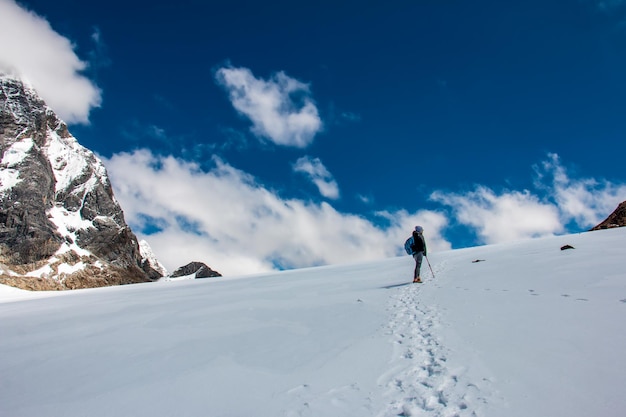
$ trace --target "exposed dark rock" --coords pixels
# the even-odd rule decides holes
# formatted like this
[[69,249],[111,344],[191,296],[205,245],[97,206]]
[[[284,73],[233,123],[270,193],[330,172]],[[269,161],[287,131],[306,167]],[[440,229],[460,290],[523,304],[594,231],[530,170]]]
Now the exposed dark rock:
[[195,278],[203,278],[218,277],[223,276],[218,272],[213,270],[205,264],[201,262],[192,262],[188,264],[177,269],[171,274],[170,278],[175,278],[185,276],[194,275],[195,273]]
[[612,213],[602,222],[591,229],[592,230],[597,230],[613,228],[626,226],[626,200],[625,202],[620,203],[613,213]]

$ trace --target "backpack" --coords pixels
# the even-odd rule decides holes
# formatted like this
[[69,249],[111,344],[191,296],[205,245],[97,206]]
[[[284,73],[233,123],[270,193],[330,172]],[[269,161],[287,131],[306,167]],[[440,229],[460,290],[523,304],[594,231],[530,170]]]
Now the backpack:
[[414,244],[414,240],[413,236],[411,236],[405,241],[404,248],[408,255],[412,255],[414,252],[413,248]]

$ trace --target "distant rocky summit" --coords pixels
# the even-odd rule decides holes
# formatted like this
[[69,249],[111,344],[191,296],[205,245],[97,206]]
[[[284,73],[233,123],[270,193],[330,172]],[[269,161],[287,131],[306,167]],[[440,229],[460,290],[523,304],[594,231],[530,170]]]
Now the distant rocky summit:
[[145,242],[141,249],[136,237],[125,222],[122,210],[115,198],[104,166],[92,152],[80,145],[70,133],[67,127],[32,89],[18,80],[0,73],[0,283],[27,289],[70,289],[145,282],[157,279],[166,273]]
[[141,264],[141,268],[147,273],[149,278],[153,280],[156,280],[167,275],[167,271],[165,267],[160,263],[153,252],[147,241],[141,240],[139,243],[140,252],[142,260]]
[[201,262],[192,262],[188,264],[179,268],[173,272],[170,276],[170,278],[177,278],[179,277],[195,275],[195,278],[202,278],[221,277],[222,275],[218,272],[213,270],[205,264]]
[[621,227],[626,226],[626,200],[625,202],[620,203],[613,213],[608,216],[605,220],[596,226],[590,230],[598,230],[612,228]]

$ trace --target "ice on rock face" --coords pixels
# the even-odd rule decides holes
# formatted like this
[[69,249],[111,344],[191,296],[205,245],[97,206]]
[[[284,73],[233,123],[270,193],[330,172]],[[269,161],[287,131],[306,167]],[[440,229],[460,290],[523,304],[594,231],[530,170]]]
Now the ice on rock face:
[[30,138],[26,138],[14,143],[5,150],[0,163],[0,194],[3,194],[12,188],[20,182],[19,174],[19,170],[15,168],[26,158],[34,144],[33,140]]
[[19,171],[12,169],[6,168],[8,169],[0,169],[0,195],[2,195],[12,188],[20,182]]
[[56,191],[64,190],[69,187],[74,179],[81,176],[87,167],[87,163],[83,155],[71,147],[67,140],[63,141],[55,132],[49,132],[49,139],[45,151],[54,173],[56,182]]
[[0,166],[4,168],[11,168],[20,164],[26,157],[30,151],[34,144],[33,140],[30,138],[27,138],[17,141],[7,148],[4,153],[1,161]]

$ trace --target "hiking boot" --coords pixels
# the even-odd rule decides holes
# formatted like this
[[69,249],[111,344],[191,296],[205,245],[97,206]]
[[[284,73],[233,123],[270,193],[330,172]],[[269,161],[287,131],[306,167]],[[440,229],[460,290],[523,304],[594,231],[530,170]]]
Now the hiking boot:
[[413,282],[416,283],[422,283],[422,281],[420,277],[415,277],[417,278],[414,278]]

